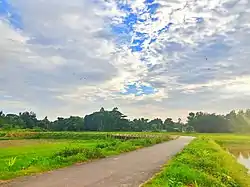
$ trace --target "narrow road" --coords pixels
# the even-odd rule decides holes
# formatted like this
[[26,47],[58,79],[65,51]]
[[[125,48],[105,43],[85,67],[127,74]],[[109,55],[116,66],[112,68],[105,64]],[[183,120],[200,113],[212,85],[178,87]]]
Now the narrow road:
[[88,163],[61,169],[39,175],[20,178],[9,183],[0,186],[7,187],[137,187],[154,175],[154,173],[158,172],[163,164],[173,156],[184,148],[193,138],[191,137],[179,137],[178,139],[163,143],[124,154],[95,161]]

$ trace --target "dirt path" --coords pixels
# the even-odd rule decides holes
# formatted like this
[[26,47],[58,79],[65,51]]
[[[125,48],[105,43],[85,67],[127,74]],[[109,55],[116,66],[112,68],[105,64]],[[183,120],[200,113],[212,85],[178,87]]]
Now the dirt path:
[[156,173],[165,162],[178,152],[194,138],[190,137],[181,137],[177,139],[150,147],[113,157],[103,159],[88,163],[57,170],[55,171],[39,175],[21,178],[0,186],[9,187],[137,187]]

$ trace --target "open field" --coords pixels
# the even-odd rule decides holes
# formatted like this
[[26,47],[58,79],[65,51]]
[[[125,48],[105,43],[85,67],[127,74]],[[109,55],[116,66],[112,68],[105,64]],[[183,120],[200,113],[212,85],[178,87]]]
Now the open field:
[[245,161],[244,161],[248,166],[249,168],[250,160],[249,161],[250,153],[250,136],[230,136],[227,138],[217,138],[216,141],[219,144],[225,149],[232,154],[237,158],[238,158],[241,156],[247,160]]
[[126,138],[120,138],[118,139],[104,133],[71,133],[67,132],[53,133],[32,133],[28,132],[21,134],[12,131],[11,134],[2,136],[10,140],[0,140],[0,179],[5,180],[17,177],[46,171],[71,165],[78,162],[83,162],[95,159],[106,157],[111,155],[115,155],[162,142],[170,140],[170,136],[164,135],[147,138],[146,137]]
[[250,186],[250,177],[247,172],[248,171],[243,165],[239,164],[235,158],[228,153],[228,149],[232,148],[233,145],[235,149],[236,148],[243,148],[249,147],[250,137],[246,135],[214,134],[209,134],[203,135],[197,134],[197,139],[195,140],[180,153],[173,158],[169,163],[164,166],[161,172],[154,177],[143,186],[148,187],[186,187],[190,186],[197,187],[243,187]]

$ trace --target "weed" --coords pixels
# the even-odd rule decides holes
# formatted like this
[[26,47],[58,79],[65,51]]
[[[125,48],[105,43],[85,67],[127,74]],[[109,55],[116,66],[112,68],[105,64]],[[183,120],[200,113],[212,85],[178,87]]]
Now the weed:
[[13,157],[9,159],[7,163],[7,168],[9,172],[13,167],[16,162],[17,157]]

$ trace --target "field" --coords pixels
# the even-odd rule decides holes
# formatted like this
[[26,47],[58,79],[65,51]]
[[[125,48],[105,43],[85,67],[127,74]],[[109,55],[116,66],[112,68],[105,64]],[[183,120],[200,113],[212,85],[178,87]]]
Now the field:
[[144,134],[133,133],[131,134],[95,133],[74,133],[66,132],[52,133],[48,132],[44,133],[26,132],[10,132],[6,133],[2,132],[0,135],[2,140],[0,142],[0,180],[5,180],[17,177],[46,171],[71,165],[75,163],[88,161],[93,159],[97,159],[130,151],[162,142],[170,140],[168,135],[142,133]]
[[243,187],[250,186],[250,178],[248,174],[248,170],[242,165],[238,163],[236,159],[227,152],[236,149],[240,151],[249,150],[250,136],[246,135],[214,134],[196,134],[197,138],[180,153],[175,156],[172,160],[163,167],[162,171],[145,184],[144,187],[216,187]]
[[243,187],[250,186],[250,178],[245,167],[238,163],[236,159],[228,153],[230,152],[237,156],[241,154],[249,156],[250,150],[250,135],[228,134],[198,134],[194,133],[190,134],[178,133],[151,133],[147,132],[143,133],[125,132],[118,133],[112,132],[108,133],[96,132],[83,132],[79,133],[75,132],[0,132],[0,180],[6,180],[21,176],[48,171],[77,163],[84,162],[130,151],[165,141],[177,136],[172,135],[196,136],[197,138],[180,153],[175,156],[172,160],[163,167],[162,171],[146,183],[145,187],[235,187]]

